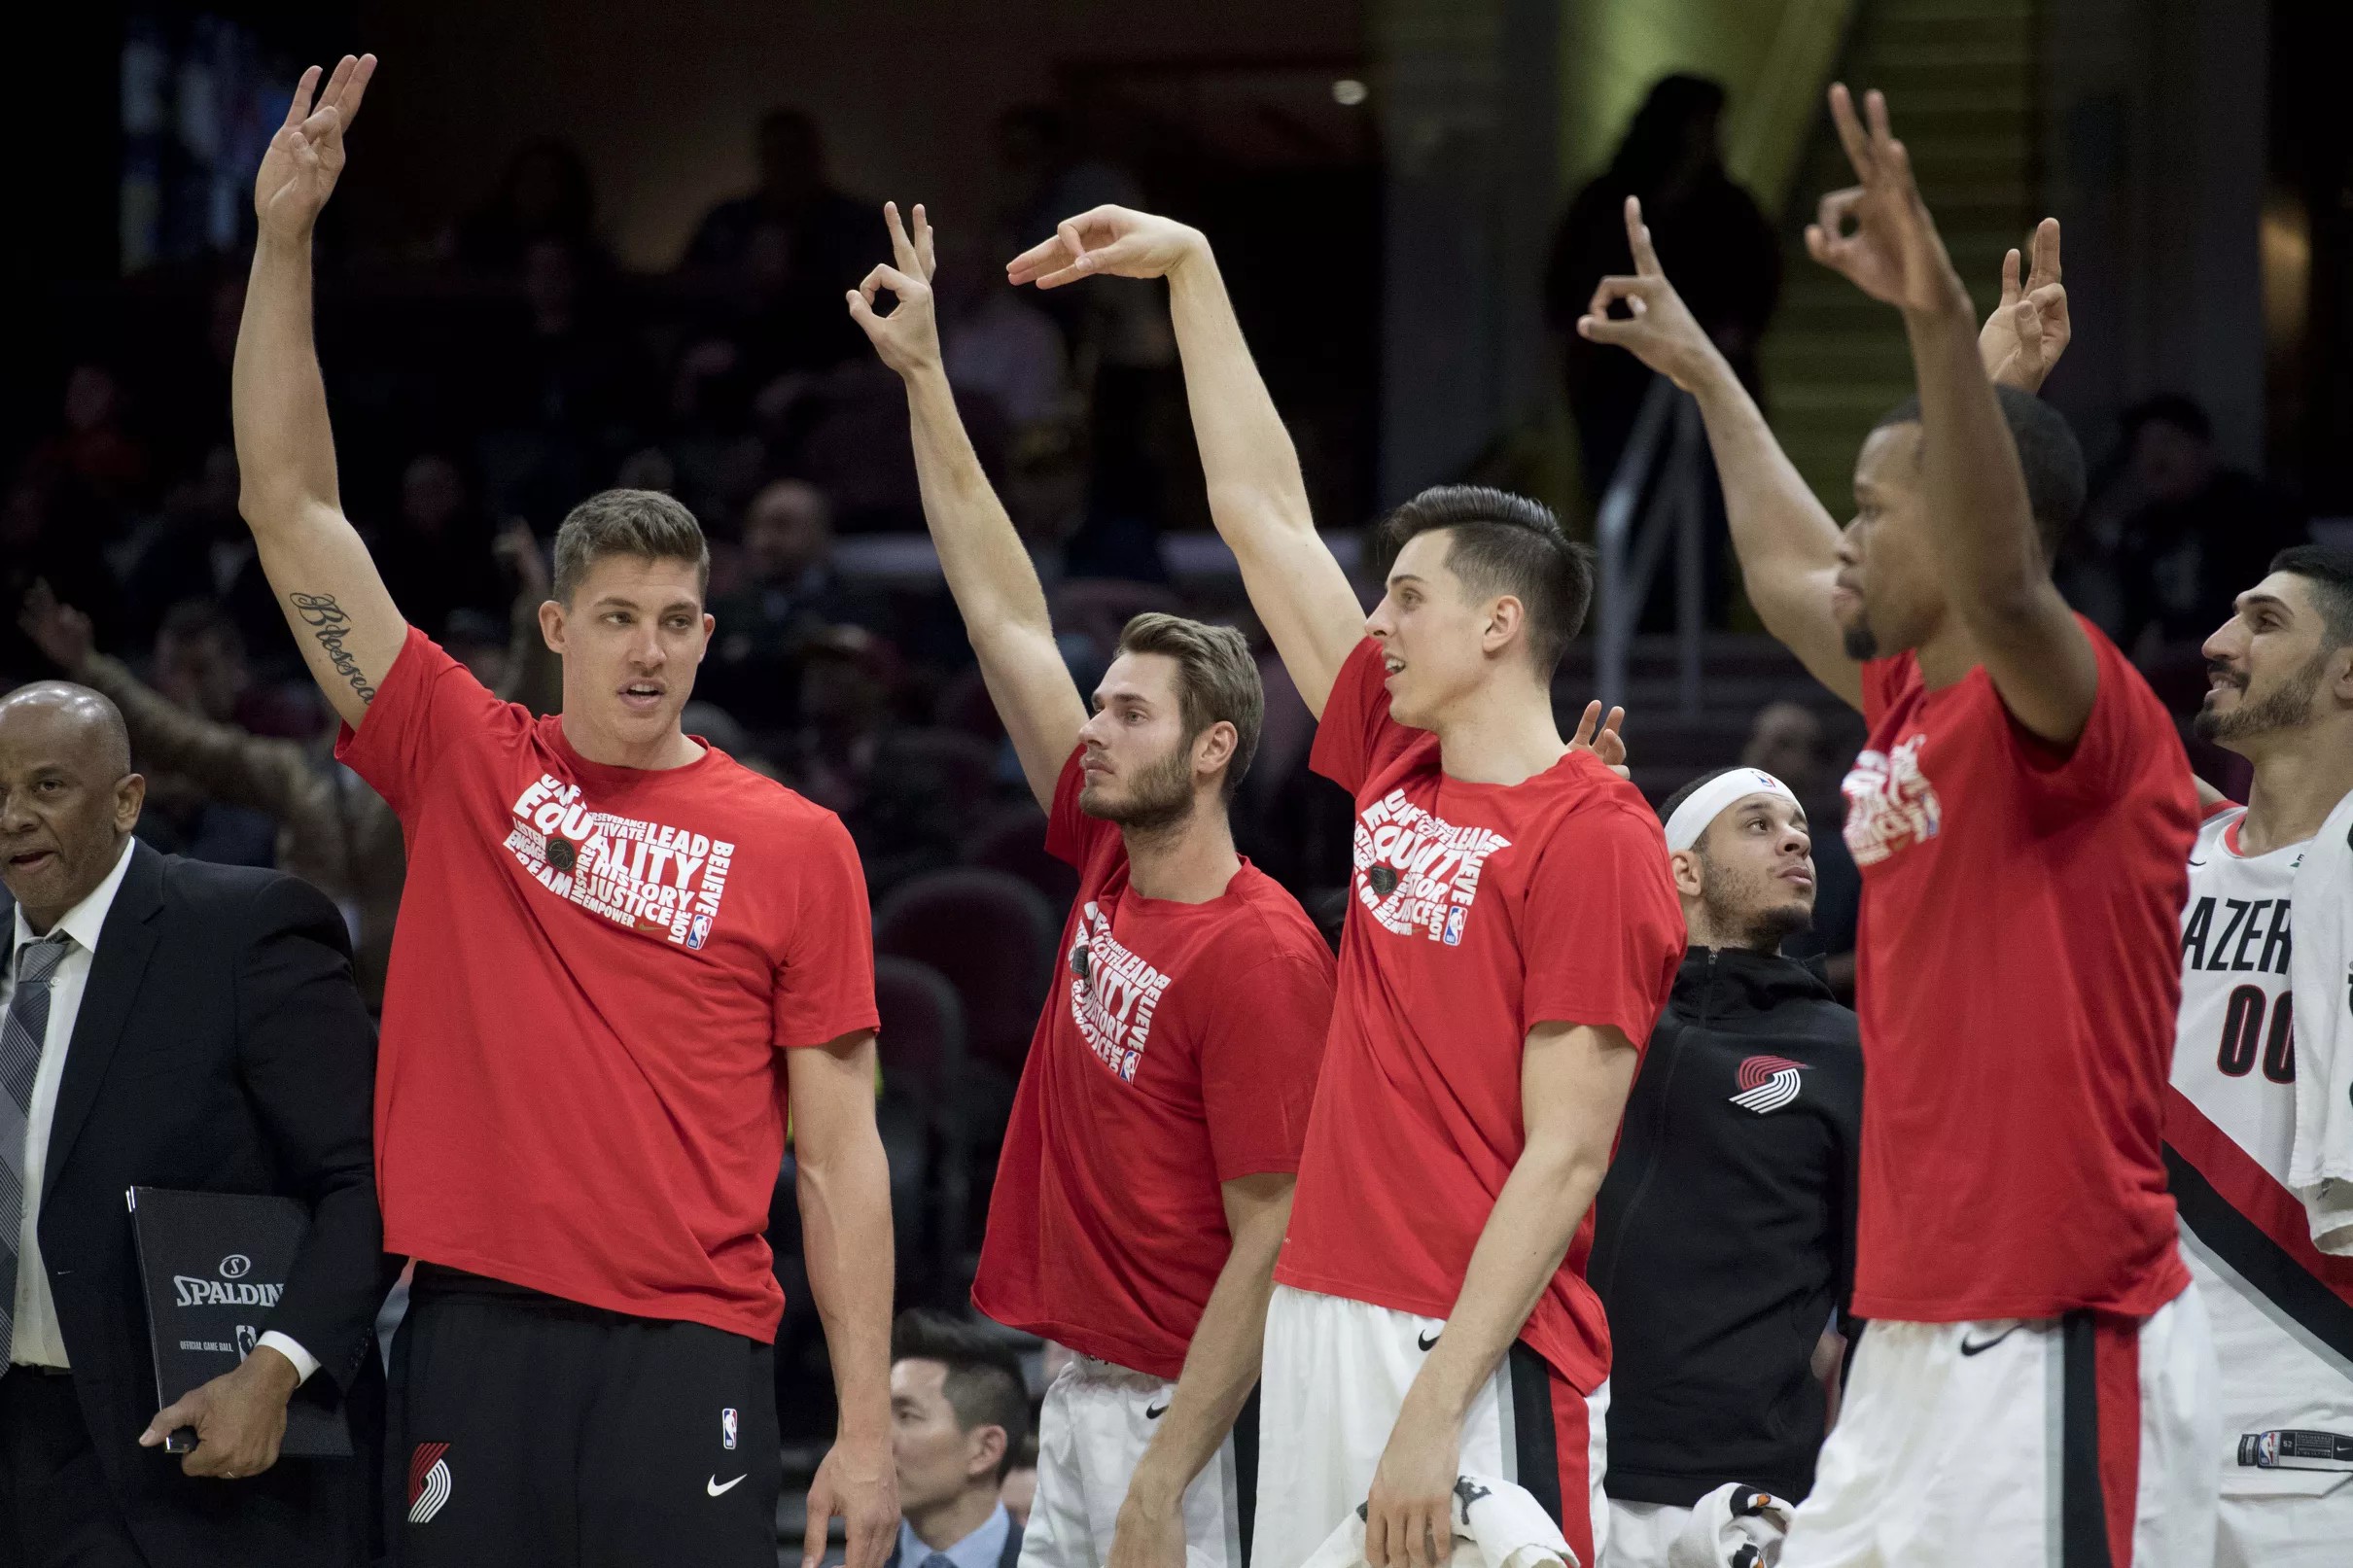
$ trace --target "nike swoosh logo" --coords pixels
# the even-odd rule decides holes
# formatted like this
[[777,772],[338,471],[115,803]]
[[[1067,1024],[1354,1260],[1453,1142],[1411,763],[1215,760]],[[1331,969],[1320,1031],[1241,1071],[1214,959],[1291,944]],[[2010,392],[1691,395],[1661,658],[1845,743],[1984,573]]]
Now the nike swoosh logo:
[[1973,1342],[1964,1338],[1959,1350],[1963,1356],[1974,1356],[1990,1349],[2017,1332],[2019,1325],[2014,1324],[2011,1328],[1989,1340],[1979,1342]]
[[2187,862],[2192,867],[2199,867],[2207,863],[2203,860],[2193,858]]
[[1162,1417],[1170,1407],[1165,1403],[1156,1407],[1148,1406],[1144,1412],[1146,1418],[1150,1420],[1156,1420]]
[[1421,1350],[1426,1352],[1432,1349],[1442,1336],[1443,1329],[1436,1333],[1423,1336],[1418,1335],[1418,1343]]
[[741,1475],[722,1484],[718,1481],[715,1475],[707,1481],[707,1495],[714,1497],[723,1495],[745,1480],[746,1476]]

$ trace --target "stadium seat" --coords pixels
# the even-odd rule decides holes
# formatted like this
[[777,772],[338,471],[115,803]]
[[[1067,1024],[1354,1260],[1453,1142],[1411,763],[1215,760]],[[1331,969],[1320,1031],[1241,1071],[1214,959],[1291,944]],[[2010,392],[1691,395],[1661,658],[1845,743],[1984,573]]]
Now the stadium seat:
[[1036,889],[1058,916],[1068,908],[1077,892],[1077,871],[1071,865],[1047,852],[1044,842],[1047,828],[1046,817],[1033,806],[1019,805],[1006,808],[984,822],[970,842],[964,857],[966,864],[1008,873]]
[[930,1259],[923,1277],[937,1281],[954,1279],[966,1243],[972,1190],[970,1160],[975,1097],[966,1092],[965,1024],[962,1004],[951,983],[931,965],[887,954],[875,960],[876,1000],[881,1026],[877,1038],[885,1105],[903,1105],[919,1126],[924,1167],[932,1179],[922,1181],[918,1203],[922,1233],[903,1238]]
[[970,1057],[1018,1079],[1051,972],[1057,928],[1053,911],[1037,889],[1003,871],[968,867],[926,873],[908,880],[884,897],[874,916],[876,955],[907,958],[931,965],[950,981],[962,1001]]

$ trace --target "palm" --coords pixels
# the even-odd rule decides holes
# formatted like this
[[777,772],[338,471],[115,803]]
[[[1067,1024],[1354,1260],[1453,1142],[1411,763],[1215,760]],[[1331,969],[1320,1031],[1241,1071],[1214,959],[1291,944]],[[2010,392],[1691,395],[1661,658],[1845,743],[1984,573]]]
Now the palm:
[[1875,297],[1909,310],[1933,310],[1944,302],[1950,272],[1945,250],[1913,176],[1906,148],[1892,134],[1883,98],[1876,90],[1867,96],[1868,129],[1858,115],[1843,83],[1830,89],[1834,122],[1860,185],[1823,196],[1815,223],[1807,231],[1808,248],[1815,260],[1834,268]]
[[287,233],[307,229],[331,195],[346,162],[343,137],[358,111],[375,65],[375,56],[344,57],[321,89],[317,66],[306,70],[293,96],[286,118],[268,145],[256,177],[255,201],[257,218],[265,229]]

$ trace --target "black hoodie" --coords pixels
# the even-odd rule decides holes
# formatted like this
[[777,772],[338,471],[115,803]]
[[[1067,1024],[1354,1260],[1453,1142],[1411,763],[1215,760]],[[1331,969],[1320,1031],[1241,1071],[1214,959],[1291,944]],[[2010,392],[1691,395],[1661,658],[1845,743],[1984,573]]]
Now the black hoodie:
[[1607,1309],[1613,1344],[1605,1491],[1621,1500],[1686,1507],[1726,1481],[1761,1487],[1794,1501],[1808,1495],[1825,1425],[1825,1395],[1809,1365],[1824,1327],[1848,1299],[1852,1273],[1855,1177],[1862,1098],[1862,1062],[1856,1014],[1838,1003],[1815,967],[1771,954],[1694,947],[1686,957],[1629,1099],[1620,1144],[1599,1195],[1588,1276]]

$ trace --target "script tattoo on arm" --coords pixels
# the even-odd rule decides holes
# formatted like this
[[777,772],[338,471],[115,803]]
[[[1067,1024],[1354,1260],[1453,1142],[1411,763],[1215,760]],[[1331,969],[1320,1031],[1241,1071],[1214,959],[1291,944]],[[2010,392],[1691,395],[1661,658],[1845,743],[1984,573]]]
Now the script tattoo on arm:
[[377,693],[344,645],[352,623],[333,595],[295,592],[287,595],[291,604],[326,654],[331,666],[365,703],[372,703]]

